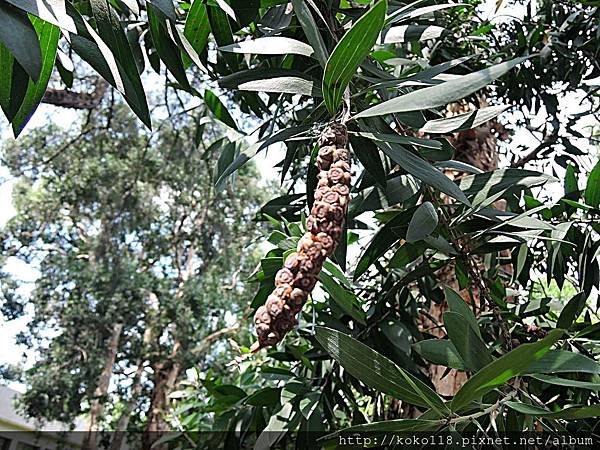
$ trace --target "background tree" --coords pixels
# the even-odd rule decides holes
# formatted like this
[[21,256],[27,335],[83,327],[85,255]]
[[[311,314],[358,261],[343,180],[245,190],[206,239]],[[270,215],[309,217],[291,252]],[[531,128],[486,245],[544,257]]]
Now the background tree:
[[[172,108],[173,115],[153,135],[140,128],[124,105],[117,103],[90,113],[68,131],[50,124],[3,148],[3,162],[19,180],[13,199],[18,213],[9,221],[3,235],[4,253],[39,267],[40,275],[30,298],[4,302],[4,315],[9,319],[23,314],[25,299],[34,314],[18,340],[39,353],[34,365],[23,374],[28,390],[20,401],[28,416],[70,422],[84,412],[90,412],[90,432],[103,429],[105,407],[118,400],[127,404],[120,426],[125,429],[134,410],[146,416],[145,427],[150,432],[158,432],[167,427],[163,419],[167,406],[167,397],[188,368],[198,365],[212,350],[216,330],[224,336],[240,327],[246,305],[241,301],[248,295],[242,281],[257,263],[250,245],[254,236],[253,211],[263,200],[265,189],[257,185],[260,177],[252,165],[237,175],[236,181],[214,188],[215,154],[227,140],[219,135],[218,126],[207,124],[200,130],[195,116]],[[16,288],[2,283],[7,297]],[[111,384],[118,386],[116,392],[108,391]],[[231,316],[226,323],[225,311]],[[236,184],[236,195],[230,190]]]

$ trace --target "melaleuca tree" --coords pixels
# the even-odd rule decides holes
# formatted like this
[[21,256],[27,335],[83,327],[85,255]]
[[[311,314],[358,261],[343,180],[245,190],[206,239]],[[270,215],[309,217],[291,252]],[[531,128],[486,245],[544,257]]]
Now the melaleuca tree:
[[[208,123],[197,129],[197,116],[171,105],[172,119],[166,119],[155,133],[145,132],[122,103],[88,113],[67,130],[50,124],[35,130],[17,142],[3,145],[3,163],[18,180],[13,193],[17,212],[3,230],[3,254],[18,258],[38,268],[40,274],[31,295],[15,300],[16,280],[3,281],[3,314],[8,320],[22,315],[26,304],[33,315],[18,340],[36,352],[35,362],[22,376],[27,390],[19,402],[27,416],[69,422],[89,411],[91,431],[102,429],[103,413],[117,402],[125,403],[125,415],[118,425],[127,430],[127,421],[135,414],[134,424],[156,433],[167,427],[163,419],[168,405],[167,397],[188,368],[196,365],[213,352],[213,343],[242,327],[246,291],[242,282],[256,263],[251,245],[254,233],[252,221],[256,208],[263,202],[265,189],[258,186],[260,176],[252,166],[237,173],[236,180],[214,188],[215,152],[227,143],[227,138],[219,136],[219,126]],[[225,322],[225,311],[238,323]]]
[[[345,1],[176,2],[112,3],[91,0],[67,5],[66,14],[55,15],[29,10],[77,36],[63,46],[90,64],[111,84],[121,91],[142,122],[150,121],[138,75],[146,62],[156,71],[166,69],[170,85],[201,97],[213,116],[230,128],[231,144],[221,148],[216,180],[218,186],[244,168],[249,159],[273,143],[284,142],[286,155],[279,164],[287,194],[265,204],[261,212],[273,228],[267,238],[272,245],[254,278],[260,285],[250,307],[257,312],[259,347],[280,343],[278,348],[251,355],[248,341],[240,374],[206,375],[174,414],[191,430],[185,442],[207,438],[192,431],[206,428],[232,432],[205,445],[230,447],[258,440],[269,445],[297,431],[298,447],[314,444],[311,432],[368,431],[455,431],[493,434],[497,431],[592,429],[598,412],[596,391],[599,368],[593,345],[598,336],[594,309],[587,307],[598,284],[598,166],[575,157],[566,174],[565,197],[552,203],[545,194],[554,180],[548,173],[512,168],[497,157],[494,139],[501,128],[489,122],[511,104],[529,106],[533,97],[550,106],[561,97],[546,91],[572,74],[574,88],[584,72],[587,77],[586,61],[594,61],[597,8],[593,2],[543,2],[545,13],[520,25],[495,28],[472,13],[477,1],[468,5],[437,2]],[[537,294],[542,278],[561,284],[565,276],[579,293],[558,309],[549,308],[551,298]],[[433,364],[462,373],[464,382],[451,392],[437,393],[429,376]],[[338,189],[347,172],[353,172],[345,220],[336,220],[339,196],[325,209],[322,196]],[[3,109],[18,132],[27,115],[14,107],[14,95],[3,97]],[[538,157],[553,159],[546,144],[524,162],[508,147],[508,160],[520,167]],[[577,70],[561,72],[572,41],[577,43]],[[25,71],[17,53],[3,53],[14,71]],[[344,149],[348,134],[349,165],[328,158]],[[241,128],[232,116],[254,119],[257,129]],[[535,73],[551,61],[556,66],[541,78]],[[327,139],[332,122],[344,138]],[[333,254],[322,234],[335,238]],[[331,163],[340,163],[341,175],[331,173]],[[185,67],[195,67],[191,86]],[[308,305],[295,317],[299,302]],[[36,102],[23,103],[30,112]],[[196,404],[198,395],[208,404]]]

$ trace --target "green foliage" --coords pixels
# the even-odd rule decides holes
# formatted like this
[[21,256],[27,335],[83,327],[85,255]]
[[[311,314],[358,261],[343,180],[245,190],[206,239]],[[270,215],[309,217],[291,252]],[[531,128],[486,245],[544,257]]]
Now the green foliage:
[[[182,372],[203,362],[207,356],[216,354],[211,342],[199,345],[207,335],[229,325],[224,312],[231,314],[230,320],[241,321],[247,293],[240,281],[257,264],[253,251],[241,250],[251,243],[253,213],[264,200],[263,189],[256,186],[257,172],[248,165],[237,175],[235,197],[230,190],[218,191],[213,187],[211,174],[215,166],[215,154],[221,147],[206,145],[220,133],[217,126],[205,126],[199,146],[195,144],[197,118],[187,114],[163,122],[160,133],[150,134],[139,128],[125,106],[117,103],[112,109],[93,114],[67,131],[50,124],[3,148],[3,161],[19,181],[15,189],[16,216],[9,221],[2,236],[4,254],[32,263],[41,271],[32,294],[22,299],[15,295],[16,282],[3,281],[3,315],[10,320],[23,314],[25,303],[33,314],[20,340],[39,354],[33,366],[24,373],[23,382],[29,387],[20,402],[29,416],[70,422],[87,409],[106,358],[107,346],[116,320],[123,324],[115,364],[123,371],[134,372],[140,364],[156,371],[160,364],[177,362]],[[121,387],[110,395],[143,411],[153,390],[135,394],[132,384]],[[152,380],[143,377],[140,382],[146,385]],[[67,365],[78,369],[65,372]]]
[[[163,146],[173,152],[132,164],[116,150],[144,134],[131,123],[115,123],[85,147],[95,164],[70,167],[63,160],[52,201],[35,199],[51,184],[43,177],[24,186],[18,199],[24,231],[12,230],[31,247],[47,239],[69,251],[44,258],[43,272],[53,296],[62,279],[74,279],[96,296],[95,274],[79,256],[99,247],[70,248],[71,233],[40,232],[43,210],[57,224],[65,197],[78,215],[81,197],[90,222],[115,221],[114,211],[126,211],[144,226],[135,243],[144,249],[144,259],[136,258],[137,246],[113,247],[101,273],[116,290],[102,293],[103,298],[129,298],[112,303],[126,307],[127,326],[138,347],[143,333],[137,326],[146,297],[120,292],[126,286],[151,286],[164,301],[157,319],[162,329],[176,323],[176,334],[188,344],[198,339],[205,310],[191,300],[204,289],[191,281],[179,292],[172,271],[175,260],[163,267],[162,256],[183,209],[196,215],[207,191],[220,199],[212,211],[208,242],[191,231],[184,239],[212,249],[213,231],[231,223],[229,214],[243,215],[251,198],[252,157],[278,143],[286,154],[278,163],[286,193],[265,203],[260,216],[270,246],[250,279],[257,286],[250,310],[264,303],[274,286],[274,276],[303,233],[306,207],[312,205],[317,178],[314,166],[319,131],[333,119],[347,123],[356,171],[343,239],[300,318],[298,328],[279,348],[251,357],[244,335],[239,338],[239,370],[210,370],[190,356],[184,366],[198,365],[199,375],[177,393],[172,416],[182,425],[182,434],[169,437],[208,448],[283,445],[294,435],[299,449],[316,445],[314,433],[332,436],[341,431],[439,430],[493,434],[500,430],[593,430],[598,412],[598,311],[594,304],[600,282],[598,226],[598,163],[575,144],[586,138],[577,127],[578,118],[590,119],[597,105],[597,86],[582,81],[598,77],[598,9],[594,2],[542,2],[524,12],[524,19],[493,24],[473,13],[477,0],[461,5],[436,2],[308,2],[195,2],[152,1],[139,11],[116,2],[93,1],[102,14],[91,17],[87,2],[60,2],[57,15],[33,8],[34,0],[16,6],[71,33],[70,48],[120,92],[137,116],[149,126],[131,55],[137,47],[143,48],[154,71],[168,78],[168,90],[202,99],[202,111],[211,115],[192,124],[175,122]],[[23,100],[21,81],[28,78],[11,46],[0,47],[2,109],[11,121]],[[213,117],[225,127],[227,137],[205,146],[200,161],[177,143],[178,130],[205,126]],[[495,118],[511,107],[512,115],[541,142],[532,149],[495,145],[506,134]],[[174,207],[164,216],[146,208],[161,189],[151,181],[167,175]],[[563,120],[558,106],[564,95],[585,92],[584,110]],[[467,379],[458,390],[446,392],[433,364],[444,366],[455,380]],[[12,170],[46,160],[32,152],[13,152]],[[90,316],[86,293],[80,293],[69,320]],[[64,391],[89,383],[90,373],[64,379]],[[239,241],[216,234],[219,247],[238,255]],[[123,243],[133,231],[126,216],[116,229]],[[126,194],[131,172],[141,191],[131,198]],[[574,292],[566,300],[547,286],[570,287]],[[161,274],[139,271],[151,257]],[[538,130],[529,119],[533,112],[547,118]],[[66,343],[57,349],[73,352],[75,337],[65,335]],[[29,375],[53,376],[49,363]],[[142,32],[127,43],[122,39],[139,26]],[[553,184],[564,174],[564,194]],[[48,299],[39,291],[34,298],[43,306]],[[219,284],[218,268],[207,278]],[[196,430],[224,433],[205,437]],[[105,267],[125,267],[115,275]],[[159,343],[162,358],[170,349]]]

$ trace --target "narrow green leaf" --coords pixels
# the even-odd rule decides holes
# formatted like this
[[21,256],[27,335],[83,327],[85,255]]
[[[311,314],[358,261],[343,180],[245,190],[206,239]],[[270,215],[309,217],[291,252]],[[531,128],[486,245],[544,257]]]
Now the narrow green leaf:
[[291,38],[276,36],[258,38],[253,40],[247,40],[225,46],[219,47],[219,50],[227,52],[246,54],[280,55],[289,54],[295,54],[307,56],[313,56],[314,52],[313,48],[309,45],[303,42]]
[[584,195],[587,205],[591,206],[594,208],[600,207],[600,161],[598,161],[595,166],[590,173],[588,178]]
[[405,238],[409,223],[413,215],[415,208],[411,208],[401,212],[380,228],[371,241],[358,262],[354,274],[354,280],[358,279],[376,260],[387,252],[394,243],[403,238]]
[[307,126],[300,126],[296,127],[292,127],[281,130],[262,141],[245,147],[241,150],[236,158],[228,168],[223,173],[217,183],[220,183],[222,178],[229,176],[247,162],[259,152],[274,143],[284,141],[307,131],[311,127]]
[[26,13],[6,4],[0,3],[0,42],[8,49],[34,82],[38,81],[42,65],[42,56],[37,33],[28,17]]
[[589,382],[569,379],[539,374],[531,376],[536,379],[545,383],[561,386],[592,390],[595,391],[600,391],[600,383]]
[[388,142],[413,145],[419,147],[434,149],[442,149],[442,143],[436,140],[420,138],[412,136],[407,136],[396,134],[363,132],[359,132],[358,135],[375,141]]
[[171,20],[175,21],[177,19],[174,5],[172,0],[147,0],[153,6],[153,10],[158,11],[164,16]]
[[350,134],[349,140],[354,154],[361,163],[378,184],[384,188],[386,188],[387,184],[386,175],[379,149],[374,144],[371,140],[365,138],[358,135]]
[[435,207],[429,202],[423,202],[417,209],[414,214],[408,227],[406,238],[407,242],[415,242],[423,239],[432,233],[438,225],[438,216]]
[[556,325],[557,328],[566,329],[568,330],[571,326],[577,319],[583,310],[585,306],[587,297],[584,292],[580,292],[572,298],[569,301],[564,307],[561,312]]
[[[315,331],[317,340],[333,358],[353,376],[372,388],[412,404],[429,407],[433,403],[439,410],[446,411],[447,407],[437,393],[421,381],[404,371],[387,358],[358,341],[336,330],[318,326]],[[420,392],[416,392],[406,379],[410,379],[418,388]]]
[[522,57],[493,66],[443,83],[412,92],[376,105],[354,116],[355,119],[400,112],[417,111],[442,106],[465,97],[483,88],[529,57]]
[[331,114],[335,114],[340,105],[344,91],[355,74],[357,69],[368,54],[375,43],[383,26],[387,7],[387,0],[379,0],[373,7],[359,18],[337,44],[327,62],[324,73],[322,89],[326,106]]
[[531,363],[527,368],[525,373],[530,374],[551,373],[549,374],[571,372],[600,374],[600,364],[592,359],[581,354],[563,350],[550,350],[540,359]]
[[365,317],[365,313],[360,307],[360,305],[355,295],[350,291],[341,285],[333,278],[328,274],[321,270],[318,277],[322,284],[324,289],[330,294],[332,300],[347,314],[361,324],[366,325]]
[[465,320],[469,325],[475,334],[481,339],[482,337],[477,320],[472,310],[464,299],[460,295],[459,293],[447,286],[444,286],[444,290],[446,301],[451,311],[459,314],[464,317]]
[[407,150],[398,144],[376,142],[380,149],[385,153],[404,170],[427,184],[468,205],[470,204],[468,199],[459,187],[439,170],[426,161]]
[[292,0],[293,9],[304,32],[308,41],[314,50],[315,56],[319,61],[322,67],[325,67],[328,57],[328,52],[317,25],[312,15],[308,6],[304,0]]
[[444,134],[468,130],[476,127],[488,121],[505,111],[509,106],[501,105],[503,106],[494,106],[482,108],[471,112],[447,118],[437,119],[429,121],[418,131],[425,133],[435,133]]
[[465,363],[461,358],[457,350],[452,341],[444,339],[431,339],[417,342],[412,345],[413,349],[425,359],[434,364],[440,365],[451,368],[463,371],[467,369]]
[[512,409],[523,414],[530,415],[536,417],[545,417],[557,419],[572,419],[570,420],[598,417],[600,416],[600,405],[574,407],[566,408],[560,411],[554,412],[536,406],[518,402],[509,401],[505,404]]
[[29,79],[24,70],[14,58],[10,51],[5,46],[0,43],[0,73],[3,75],[0,78],[0,105],[8,121],[11,122],[18,111],[25,97],[27,90]]
[[206,105],[213,114],[217,119],[233,129],[238,130],[237,125],[234,120],[225,106],[217,96],[210,90],[206,90],[204,94],[204,100]]
[[90,3],[96,23],[99,36],[110,48],[113,55],[118,64],[119,72],[122,78],[127,81],[127,86],[126,91],[131,103],[135,103],[133,110],[139,113],[149,121],[149,111],[146,96],[129,42],[118,17],[107,0],[91,0]]
[[555,344],[564,334],[563,330],[557,329],[550,332],[546,337],[535,343],[521,345],[483,368],[470,378],[459,390],[451,401],[451,409],[454,411],[460,411],[472,401],[481,397],[495,388],[502,385],[512,378],[520,375],[526,372],[531,363],[539,360],[547,353],[551,346]]
[[185,69],[181,57],[181,53],[178,47],[169,35],[166,23],[166,18],[161,14],[149,3],[147,9],[148,19],[150,32],[153,44],[160,58],[165,64],[169,71],[183,88],[190,91],[191,87],[185,73]]
[[[217,46],[224,46],[233,44],[233,35],[229,18],[227,14],[220,8],[215,6],[207,5],[208,16],[212,32]],[[230,69],[234,71],[238,69],[238,59],[236,54],[225,53],[223,56]]]
[[487,199],[508,189],[520,188],[523,189],[540,185],[550,181],[557,181],[554,177],[543,173],[527,170],[507,168],[509,169],[500,169],[490,172],[466,176],[459,181],[459,187],[467,195],[474,196],[472,200],[474,204],[482,203]]
[[471,370],[479,370],[484,366],[492,362],[492,358],[487,347],[480,337],[475,333],[464,316],[455,312],[448,311],[443,314],[444,324],[449,337],[466,366]]
[[146,100],[137,98],[136,90],[133,83],[129,78],[126,71],[120,67],[109,47],[96,32],[83,18],[79,12],[69,2],[67,5],[67,12],[75,25],[78,32],[70,34],[71,46],[76,53],[93,68],[108,82],[124,95],[126,101],[133,111],[147,127],[151,128],[150,118],[147,110],[140,105],[146,104]]
[[193,49],[199,54],[202,54],[206,49],[210,32],[210,24],[208,18],[207,8],[203,1],[204,0],[194,0],[188,13],[184,28],[184,35],[188,40]]
[[15,137],[19,135],[37,108],[43,97],[45,92],[54,66],[60,34],[60,29],[54,25],[36,17],[31,20],[38,36],[42,55],[42,65],[39,77],[37,82],[29,81],[25,95],[19,109],[15,115],[12,122],[12,126]]

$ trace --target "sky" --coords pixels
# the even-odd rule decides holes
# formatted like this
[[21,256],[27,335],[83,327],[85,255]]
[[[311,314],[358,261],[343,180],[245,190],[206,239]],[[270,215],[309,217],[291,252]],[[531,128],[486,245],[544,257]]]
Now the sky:
[[[16,334],[23,329],[28,319],[27,315],[20,319],[9,322],[3,322],[0,316],[0,337],[4,346],[0,355],[0,363],[16,364],[20,362],[24,348],[15,344],[14,339]],[[77,111],[66,109],[57,109],[48,105],[41,105],[26,128],[24,135],[30,130],[47,122],[52,121],[59,125],[69,125],[77,120],[78,115]],[[278,170],[273,165],[282,159],[283,147],[275,145],[270,147],[267,152],[262,152],[254,159],[258,166],[263,180],[279,180]],[[4,167],[0,166],[0,229],[15,213],[11,198],[11,194],[14,183]],[[37,275],[36,269],[12,257],[5,268],[16,277],[27,282],[24,288],[23,294],[32,289]],[[499,21],[505,14],[518,15],[522,14],[522,7],[512,8],[508,11],[504,5],[496,12],[496,0],[487,0],[482,7],[482,16],[489,17],[496,16]],[[536,139],[526,129],[516,129],[512,141],[510,151],[516,151],[516,144],[524,145],[529,148],[534,148],[537,144]],[[571,95],[561,101],[560,108],[564,115],[569,115],[578,112],[583,108],[579,105],[582,95]],[[13,137],[7,127],[3,126],[0,130],[0,145]],[[555,198],[561,195],[562,187],[556,183],[548,192]],[[589,116],[585,121],[581,121],[579,128],[584,130],[591,125],[598,125]],[[515,119],[509,113],[504,119],[510,123]],[[11,387],[22,390],[23,386],[14,383]],[[543,115],[539,115],[532,122],[543,120]],[[582,141],[579,145],[588,145]]]

